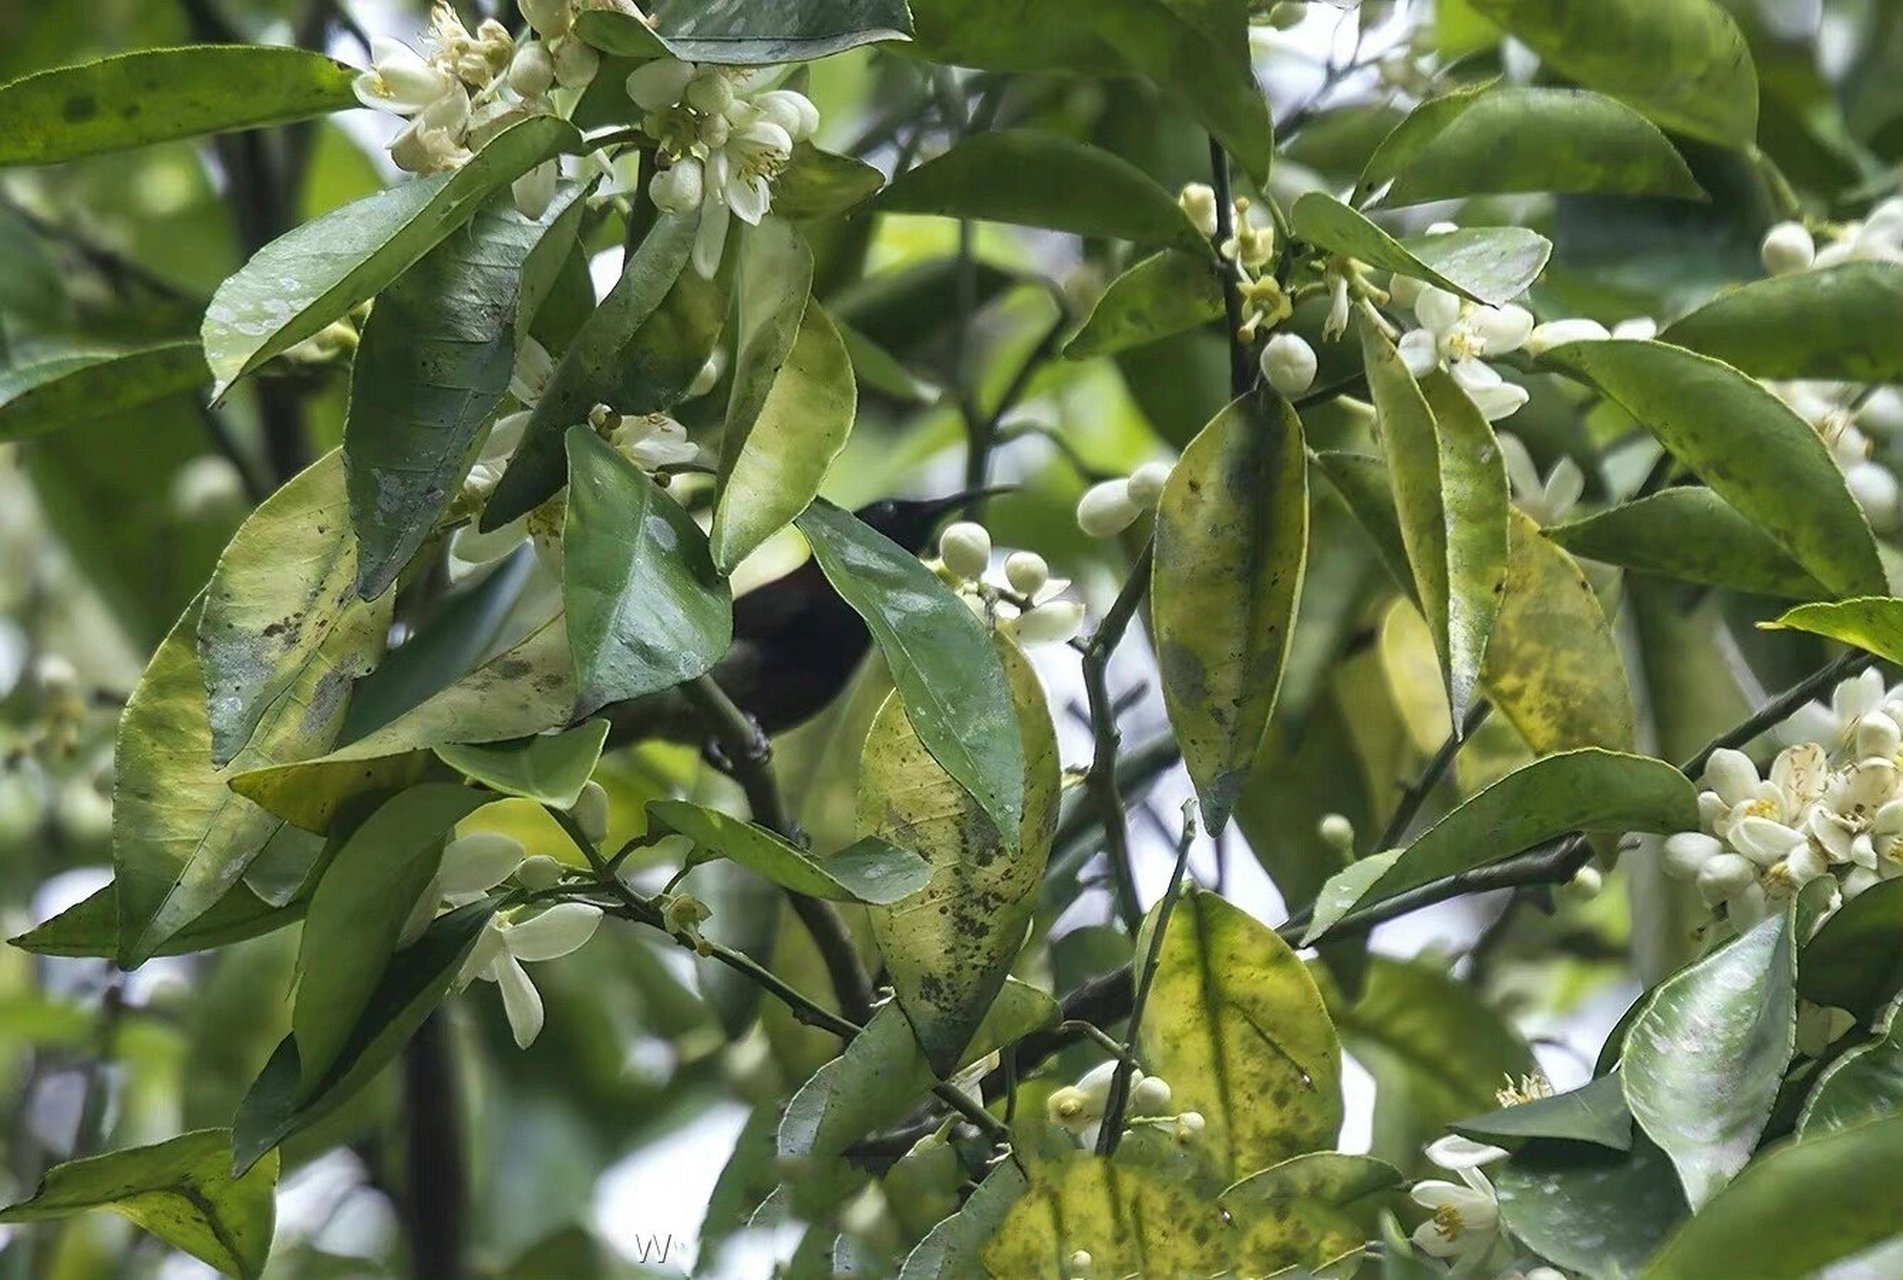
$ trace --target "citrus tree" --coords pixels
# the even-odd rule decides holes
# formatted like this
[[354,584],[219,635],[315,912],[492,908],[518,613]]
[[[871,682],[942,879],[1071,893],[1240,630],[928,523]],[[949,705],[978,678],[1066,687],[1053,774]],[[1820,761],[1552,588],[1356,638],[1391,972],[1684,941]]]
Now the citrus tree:
[[[0,425],[4,906],[16,934],[0,968],[13,1190],[0,1272],[35,1278],[179,1274],[180,1252],[231,1276],[589,1277],[663,1273],[1032,1278],[1245,1277],[1783,1280],[1903,1274],[1903,715],[1897,439],[1903,434],[1903,25],[1884,2],[1038,0],[528,0],[505,4],[100,3],[18,4],[0,16]],[[709,1111],[745,1117],[730,1152],[673,1151],[720,1171],[697,1228],[643,1217],[645,1188],[601,1200],[603,1171]],[[319,1172],[393,1217],[345,1229],[297,1214]]]

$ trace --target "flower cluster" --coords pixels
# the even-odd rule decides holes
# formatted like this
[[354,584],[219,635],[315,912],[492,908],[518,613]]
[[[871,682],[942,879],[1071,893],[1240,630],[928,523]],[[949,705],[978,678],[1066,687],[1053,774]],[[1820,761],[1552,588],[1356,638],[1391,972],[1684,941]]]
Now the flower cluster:
[[1770,228],[1761,244],[1761,257],[1767,271],[1774,275],[1788,275],[1810,270],[1822,270],[1856,261],[1903,262],[1903,197],[1892,197],[1875,205],[1864,220],[1826,226],[1829,242],[1820,249],[1811,230],[1798,221],[1785,221]]
[[658,141],[666,165],[650,180],[649,193],[658,208],[680,215],[699,209],[701,218],[693,253],[696,270],[709,279],[717,272],[732,215],[756,226],[771,208],[771,185],[790,160],[796,143],[811,137],[819,126],[819,112],[804,94],[775,86],[784,73],[778,68],[730,68],[663,59],[643,64],[627,76],[627,94],[647,114],[643,128]]
[[[415,174],[460,168],[490,138],[517,121],[553,110],[548,97],[552,86],[582,87],[595,75],[599,55],[572,35],[573,0],[545,0],[523,6],[538,37],[518,43],[506,28],[493,19],[484,20],[473,35],[449,5],[439,1],[433,9],[422,53],[386,36],[372,39],[373,66],[354,81],[355,94],[364,105],[405,117],[409,121],[388,146],[396,165]],[[511,194],[526,217],[539,218],[554,197],[558,163],[550,159],[516,181]]]
[[973,611],[1024,647],[1068,643],[1081,629],[1085,609],[1080,601],[1062,598],[1070,580],[1052,577],[1045,559],[1033,551],[1016,551],[1004,558],[1001,581],[987,580],[992,554],[992,539],[984,525],[962,520],[947,527],[939,540],[939,561],[944,575],[956,586]]
[[1157,461],[1144,464],[1128,475],[1104,481],[1091,486],[1080,498],[1076,511],[1077,524],[1090,537],[1112,537],[1126,529],[1146,511],[1152,511],[1157,507],[1173,468],[1173,463]]
[[1490,423],[1517,413],[1529,398],[1525,388],[1505,380],[1484,358],[1508,354],[1523,347],[1534,329],[1534,317],[1524,308],[1512,303],[1496,306],[1474,303],[1441,288],[1396,277],[1395,301],[1411,295],[1411,305],[1420,327],[1403,334],[1397,348],[1410,373],[1419,379],[1438,368],[1447,372]]
[[[1241,196],[1232,202],[1231,233],[1216,246],[1234,274],[1241,305],[1241,322],[1236,337],[1245,344],[1253,343],[1261,330],[1271,330],[1292,314],[1293,303],[1272,271],[1267,270],[1277,254],[1274,228],[1254,224],[1251,200]],[[1213,240],[1220,232],[1218,199],[1212,187],[1193,182],[1181,189],[1178,203],[1201,232]]]
[[[1061,1087],[1050,1095],[1045,1106],[1050,1120],[1070,1133],[1086,1149],[1095,1149],[1100,1136],[1111,1087],[1119,1063],[1112,1059],[1090,1069],[1073,1085]],[[1172,1097],[1171,1087],[1162,1078],[1132,1068],[1126,1106],[1126,1120],[1150,1128],[1167,1130],[1174,1141],[1184,1146],[1195,1141],[1207,1126],[1204,1116],[1194,1110],[1172,1114],[1168,1112]]]
[[1783,734],[1794,743],[1778,753],[1764,776],[1745,753],[1725,748],[1713,753],[1705,771],[1699,800],[1700,830],[1675,833],[1662,843],[1662,862],[1668,875],[1696,883],[1703,900],[1739,931],[1778,908],[1809,881],[1832,875],[1841,898],[1852,898],[1874,883],[1903,874],[1903,775],[1899,771],[1899,750],[1903,748],[1903,685],[1889,690],[1873,669],[1836,686],[1829,707],[1815,702],[1787,721]]

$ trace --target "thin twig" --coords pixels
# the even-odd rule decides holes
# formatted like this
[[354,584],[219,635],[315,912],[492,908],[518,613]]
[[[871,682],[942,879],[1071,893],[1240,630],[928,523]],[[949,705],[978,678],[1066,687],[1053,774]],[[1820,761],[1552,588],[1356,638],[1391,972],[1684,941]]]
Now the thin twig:
[[1153,541],[1145,545],[1117,597],[1085,647],[1082,666],[1094,738],[1093,757],[1082,786],[1093,800],[1102,822],[1114,896],[1120,918],[1133,934],[1141,921],[1142,911],[1135,884],[1127,822],[1116,766],[1121,737],[1108,688],[1107,670],[1110,658],[1121,641],[1149,585],[1153,553]]
[[1403,839],[1425,800],[1453,762],[1462,744],[1484,724],[1491,710],[1491,704],[1482,698],[1470,708],[1458,732],[1451,732],[1414,780],[1403,785],[1401,797],[1373,852],[1397,847]]
[[1120,1055],[1106,1101],[1105,1116],[1098,1135],[1097,1153],[1106,1157],[1114,1153],[1122,1130],[1134,1068],[1133,1054],[1153,983],[1159,956],[1170,919],[1183,889],[1190,851],[1197,833],[1194,801],[1184,801],[1183,822],[1172,877],[1158,908],[1141,969],[1138,974],[1125,1040],[1131,1050]]
[[1240,295],[1233,266],[1221,253],[1220,247],[1234,238],[1233,201],[1227,155],[1218,140],[1211,135],[1208,145],[1216,207],[1217,227],[1214,242],[1218,252],[1218,274],[1221,284],[1230,357],[1230,393],[1232,399],[1244,395],[1253,383],[1255,370],[1241,335],[1243,321]]

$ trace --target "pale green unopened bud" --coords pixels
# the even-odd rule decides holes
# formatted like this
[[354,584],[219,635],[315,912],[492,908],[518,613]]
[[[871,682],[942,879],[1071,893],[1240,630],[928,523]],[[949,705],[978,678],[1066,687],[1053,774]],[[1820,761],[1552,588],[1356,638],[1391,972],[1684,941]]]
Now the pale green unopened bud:
[[1330,813],[1323,816],[1318,825],[1319,833],[1323,841],[1339,851],[1346,853],[1352,852],[1355,840],[1355,832],[1352,822],[1340,813]]
[[1218,230],[1218,207],[1216,194],[1210,186],[1200,183],[1192,183],[1185,186],[1179,195],[1179,205],[1205,237],[1214,237]]
[[1273,389],[1283,396],[1292,397],[1306,392],[1314,383],[1318,367],[1318,358],[1312,346],[1301,336],[1291,333],[1280,333],[1272,337],[1264,347],[1259,361],[1263,374]]
[[1083,532],[1092,537],[1110,537],[1122,532],[1141,515],[1142,509],[1131,497],[1127,477],[1100,483],[1087,490],[1080,500],[1076,512],[1076,519]]
[[1007,557],[1004,566],[1006,580],[1013,590],[1026,597],[1034,597],[1048,583],[1050,575],[1048,564],[1041,555],[1030,551],[1017,551]]
[[547,855],[535,855],[525,860],[515,871],[515,879],[525,888],[537,892],[550,889],[560,882],[567,870],[560,861]]
[[1172,462],[1154,461],[1142,465],[1132,472],[1127,481],[1127,492],[1131,501],[1146,510],[1154,510],[1160,501],[1175,466]]
[[609,825],[609,800],[606,792],[599,784],[591,780],[586,784],[570,812],[584,836],[592,842],[599,842],[606,837]]
[[1816,258],[1815,242],[1810,232],[1799,222],[1787,221],[1773,226],[1766,234],[1761,244],[1761,260],[1768,271],[1774,275],[1792,274],[1809,269]]
[[545,95],[554,82],[554,65],[546,47],[540,41],[531,41],[522,45],[517,51],[510,65],[508,79],[511,88],[524,99],[535,99]]
[[1168,1107],[1173,1092],[1166,1081],[1156,1076],[1145,1076],[1136,1082],[1129,1095],[1129,1107],[1133,1115],[1150,1116],[1163,1114]]

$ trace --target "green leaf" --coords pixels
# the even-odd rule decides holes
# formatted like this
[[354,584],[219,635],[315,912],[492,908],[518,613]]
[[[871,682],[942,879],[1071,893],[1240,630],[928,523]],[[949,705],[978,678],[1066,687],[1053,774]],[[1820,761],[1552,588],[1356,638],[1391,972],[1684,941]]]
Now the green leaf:
[[1693,1210],[1699,1210],[1747,1165],[1762,1133],[1795,1046],[1795,952],[1789,910],[1761,920],[1748,933],[1657,987],[1627,1035],[1620,1073],[1628,1106],[1640,1126],[1672,1159]]
[[725,476],[714,514],[711,536],[715,561],[723,572],[731,572],[744,558],[789,524],[817,496],[833,462],[845,448],[856,414],[857,392],[851,360],[842,336],[816,301],[806,307],[795,342]]
[[1612,98],[1578,89],[1485,85],[1452,92],[1421,104],[1382,141],[1364,167],[1355,194],[1359,205],[1390,181],[1381,195],[1383,202],[1398,206],[1491,193],[1598,193],[1706,198],[1682,158],[1661,132],[1642,115]]
[[1449,375],[1437,370],[1418,385],[1387,336],[1364,324],[1362,346],[1371,394],[1383,421],[1382,438],[1403,540],[1416,589],[1438,649],[1454,724],[1462,723],[1477,694],[1480,673],[1505,587],[1509,556],[1508,493],[1503,459],[1490,427]]
[[[195,921],[166,940],[152,954],[156,956],[180,955],[216,949],[276,930],[303,918],[302,901],[275,907],[239,882]],[[117,902],[115,886],[108,884],[77,904],[10,940],[9,944],[37,955],[112,958],[117,954]]]
[[1551,67],[1584,85],[1623,100],[1667,128],[1722,145],[1748,149],[1756,142],[1758,107],[1757,75],[1745,39],[1730,16],[1712,0],[1605,0],[1589,5],[1554,4],[1547,0],[1470,0],[1474,9],[1526,43]]
[[558,493],[565,479],[564,436],[568,428],[582,424],[595,403],[606,403],[622,414],[658,413],[676,401],[705,362],[719,325],[718,288],[691,271],[685,273],[699,218],[662,215],[628,260],[616,285],[587,318],[558,363],[504,475],[485,506],[480,526],[485,532],[512,521]]
[[380,292],[477,212],[496,193],[541,162],[580,144],[572,127],[560,119],[542,115],[513,125],[489,141],[471,162],[452,173],[420,178],[343,206],[270,242],[218,288],[207,310],[201,332],[206,358],[216,379],[214,398],[223,396],[232,383]]
[[1870,1022],[1903,984],[1903,880],[1881,880],[1845,903],[1804,946],[1798,973],[1798,993],[1814,1003],[1848,1009],[1862,1021]]
[[1481,670],[1481,681],[1490,699],[1537,754],[1594,746],[1620,751],[1633,750],[1635,713],[1625,663],[1611,625],[1580,566],[1566,552],[1543,538],[1536,523],[1517,510],[1510,512],[1510,550],[1506,589]]
[[685,61],[738,66],[762,66],[819,59],[873,42],[909,40],[912,22],[904,0],[781,0],[764,8],[734,0],[719,0],[664,12],[658,27],[651,29],[640,15],[597,8],[578,13],[575,30],[585,42],[611,54],[649,58],[671,56]]
[[701,529],[679,504],[589,427],[577,426],[568,432],[571,475],[564,531],[563,591],[568,620],[568,637],[579,684],[578,714],[587,714],[608,703],[660,692],[702,675],[725,653],[732,639],[731,591],[715,572]]
[[599,718],[562,732],[532,736],[511,742],[483,744],[444,744],[433,748],[438,758],[467,777],[500,794],[525,798],[561,809],[572,808],[597,765],[610,725]]
[[1372,853],[1351,863],[1327,878],[1320,888],[1313,903],[1310,919],[1303,938],[1303,945],[1310,945],[1329,931],[1354,909],[1372,885],[1388,872],[1405,850],[1395,849]]
[[1013,667],[966,605],[915,557],[847,512],[818,499],[796,521],[829,583],[866,622],[889,669],[904,709],[905,734],[894,724],[895,738],[915,734],[935,763],[973,797],[1007,845],[1014,845],[1020,828],[1033,831],[1042,819],[1033,813],[1025,778],[1042,766],[1028,758],[1017,711],[1023,694],[1004,674]]
[[[1226,1183],[1331,1142],[1341,1123],[1340,1046],[1321,997],[1306,967],[1275,932],[1218,896],[1194,890],[1182,896],[1162,940],[1140,1038],[1142,1063],[1172,1085],[1172,1108],[1201,1111],[1207,1122],[1203,1143]],[[1156,927],[1154,910],[1143,934]]]
[[[113,801],[113,856],[119,903],[120,963],[128,968],[139,963],[221,900],[283,823],[277,817],[232,791],[227,784],[239,774],[305,757],[328,746],[340,723],[349,684],[323,655],[305,665],[296,683],[272,704],[246,746],[220,771],[211,765],[212,735],[206,712],[205,684],[197,654],[200,607],[195,601],[159,647],[134,690],[119,721]],[[351,612],[349,625],[334,628],[325,647],[330,654],[359,653],[382,636],[383,622],[366,609]]]
[[1555,1139],[1587,1143],[1623,1152],[1633,1149],[1633,1121],[1616,1071],[1567,1092],[1514,1104],[1452,1124],[1453,1131],[1476,1140],[1501,1145],[1536,1139]]
[[1688,1213],[1670,1160],[1641,1134],[1626,1152],[1569,1141],[1534,1141],[1520,1150],[1506,1164],[1486,1167],[1498,1195],[1503,1219],[1515,1236],[1538,1254],[1590,1280],[1631,1280],[1655,1248]]
[[1399,521],[1396,500],[1387,469],[1381,459],[1351,452],[1321,451],[1315,459],[1373,543],[1381,563],[1395,583],[1418,604],[1419,595],[1412,576]]
[[1310,192],[1297,199],[1291,214],[1293,235],[1313,246],[1439,286],[1469,299],[1499,305],[1521,294],[1543,270],[1553,246],[1542,236],[1519,227],[1466,228],[1441,235],[1416,237],[1404,242],[1392,237],[1351,207],[1321,192]]
[[1245,1216],[1252,1206],[1289,1204],[1372,1224],[1374,1207],[1391,1193],[1399,1192],[1405,1181],[1399,1169],[1388,1163],[1369,1156],[1322,1150],[1294,1156],[1237,1181],[1222,1191],[1220,1200],[1229,1212]]
[[1231,40],[1212,39],[1213,25],[1176,0],[1043,0],[1032,6],[1016,0],[914,0],[919,52],[936,62],[996,71],[1049,72],[1113,78],[1140,75],[1185,103],[1206,130],[1218,137],[1257,185],[1266,182],[1273,151],[1273,125],[1242,39],[1246,26]]
[[[1011,735],[1021,803],[1012,805],[1013,826],[1000,829],[994,811],[948,771],[916,726],[922,720],[899,691],[886,699],[867,733],[860,764],[858,830],[922,855],[934,870],[930,883],[898,905],[869,911],[874,936],[898,1000],[932,1069],[948,1075],[982,1023],[1025,939],[1054,834],[1060,778],[1055,732],[1035,671],[1013,644],[999,637],[989,665],[1002,664],[1003,678],[994,687],[1009,696],[1007,730]],[[897,676],[900,663],[887,659]]]
[[1894,1237],[1898,1229],[1893,1204],[1883,1192],[1903,1179],[1903,1116],[1893,1115],[1878,1121],[1779,1148],[1755,1162],[1680,1229],[1642,1272],[1642,1280],[1707,1280],[1715,1276],[1751,1276],[1756,1280],[1804,1280],[1832,1262]]
[[1700,486],[1676,486],[1599,513],[1545,529],[1545,537],[1576,555],[1683,581],[1789,598],[1812,599],[1829,593],[1767,534],[1710,489]]
[[1677,769],[1659,760],[1591,748],[1553,754],[1521,767],[1467,800],[1410,844],[1399,859],[1355,899],[1351,909],[1360,910],[1436,880],[1503,860],[1536,845],[1578,830],[1673,832],[1697,828],[1696,790]]
[[778,217],[795,220],[838,217],[855,208],[881,189],[886,179],[878,169],[859,160],[820,149],[805,141],[795,144],[790,161],[773,182],[772,210]]
[[1012,1206],[1028,1190],[1028,1181],[1011,1161],[995,1165],[956,1213],[940,1222],[906,1255],[898,1280],[971,1280],[985,1276],[980,1258],[986,1246],[997,1235]]
[[244,1098],[234,1122],[233,1143],[236,1167],[241,1174],[288,1137],[317,1123],[355,1095],[394,1059],[408,1039],[451,990],[462,966],[495,910],[486,900],[461,907],[436,919],[418,941],[397,954],[384,972],[330,1072],[315,1088],[303,1088],[295,1037],[286,1036]]
[[1206,254],[1168,248],[1146,258],[1117,277],[1099,299],[1081,329],[1066,343],[1062,354],[1071,360],[1109,355],[1201,326],[1224,316],[1224,306],[1219,280]]
[[[841,1155],[859,1138],[902,1120],[939,1080],[922,1055],[905,1016],[895,1004],[878,1010],[860,1034],[849,1041],[841,1055],[821,1067],[802,1085],[789,1102],[777,1132],[776,1147],[782,1160]],[[977,1061],[1033,1032],[1056,1024],[1061,1014],[1056,1001],[1046,993],[1011,978],[1004,985],[968,1047],[957,1057],[960,1066]]]
[[234,759],[267,718],[282,718],[300,691],[316,687],[339,699],[354,678],[369,672],[381,654],[392,602],[366,602],[356,598],[358,544],[349,531],[343,457],[335,450],[292,479],[250,514],[222,555],[205,592],[197,642],[212,730],[212,764],[222,767]]
[[1834,602],[1817,602],[1793,607],[1774,620],[1760,625],[1772,629],[1789,629],[1823,636],[1869,652],[1892,662],[1903,661],[1903,599],[1887,596],[1867,596]]
[[171,140],[288,122],[358,106],[352,88],[356,70],[333,59],[300,49],[233,44],[145,50],[36,73],[0,87],[0,116],[9,122],[5,139],[0,141],[0,166],[53,163]]
[[1165,704],[1210,831],[1223,829],[1250,769],[1277,700],[1307,557],[1309,511],[1305,444],[1300,420],[1286,401],[1266,389],[1233,402],[1190,443],[1170,477],[1157,511],[1151,602],[1154,637]]
[[358,591],[366,599],[383,594],[414,555],[455,496],[482,427],[508,390],[523,302],[523,267],[545,238],[573,237],[575,220],[583,210],[580,185],[564,185],[540,220],[527,220],[507,200],[489,206],[431,250],[383,293],[364,328],[352,371],[344,440],[352,524],[359,545]]
[[1754,281],[1727,291],[1666,328],[1662,339],[1723,361],[1754,377],[1890,383],[1903,380],[1903,265],[1885,262],[1848,262],[1835,267]]
[[1798,1126],[1799,1137],[1806,1140],[1880,1119],[1903,1110],[1903,1030],[1893,1021],[1884,1033],[1843,1053],[1822,1072],[1805,1104]]
[[1582,378],[1654,433],[1661,443],[1740,513],[1755,522],[1821,583],[1840,595],[1883,591],[1885,578],[1869,527],[1823,441],[1806,422],[1758,383],[1721,362],[1659,342],[1610,340],[1569,344],[1545,353],[1543,361]]
[[60,355],[0,371],[0,443],[15,441],[93,422],[201,385],[207,377],[204,360],[197,342],[175,342],[128,352]]
[[869,837],[831,855],[816,857],[763,828],[702,805],[671,799],[648,802],[650,822],[693,840],[697,847],[690,860],[696,862],[711,856],[725,857],[792,891],[828,900],[890,906],[922,888],[932,878],[932,868],[917,854]]
[[165,1242],[226,1274],[253,1280],[262,1275],[275,1227],[276,1160],[234,1178],[231,1163],[232,1132],[226,1128],[194,1131],[154,1145],[126,1149],[64,1163],[48,1170],[32,1198],[0,1210],[0,1222],[15,1223],[55,1220],[93,1209],[105,1209],[123,1216]]
[[292,1034],[297,1046],[302,1085],[307,1096],[338,1063],[390,963],[406,921],[437,872],[445,838],[458,822],[492,799],[486,792],[454,783],[427,783],[396,794],[374,811],[342,843],[312,895],[304,923],[298,966],[300,974],[292,1014]]
[[1146,245],[1173,245],[1207,252],[1203,238],[1169,192],[1142,171],[1113,153],[1051,134],[1002,129],[971,135],[943,154],[900,175],[878,198],[877,207],[888,212],[927,214],[1027,225],[1093,237],[1116,238]]

